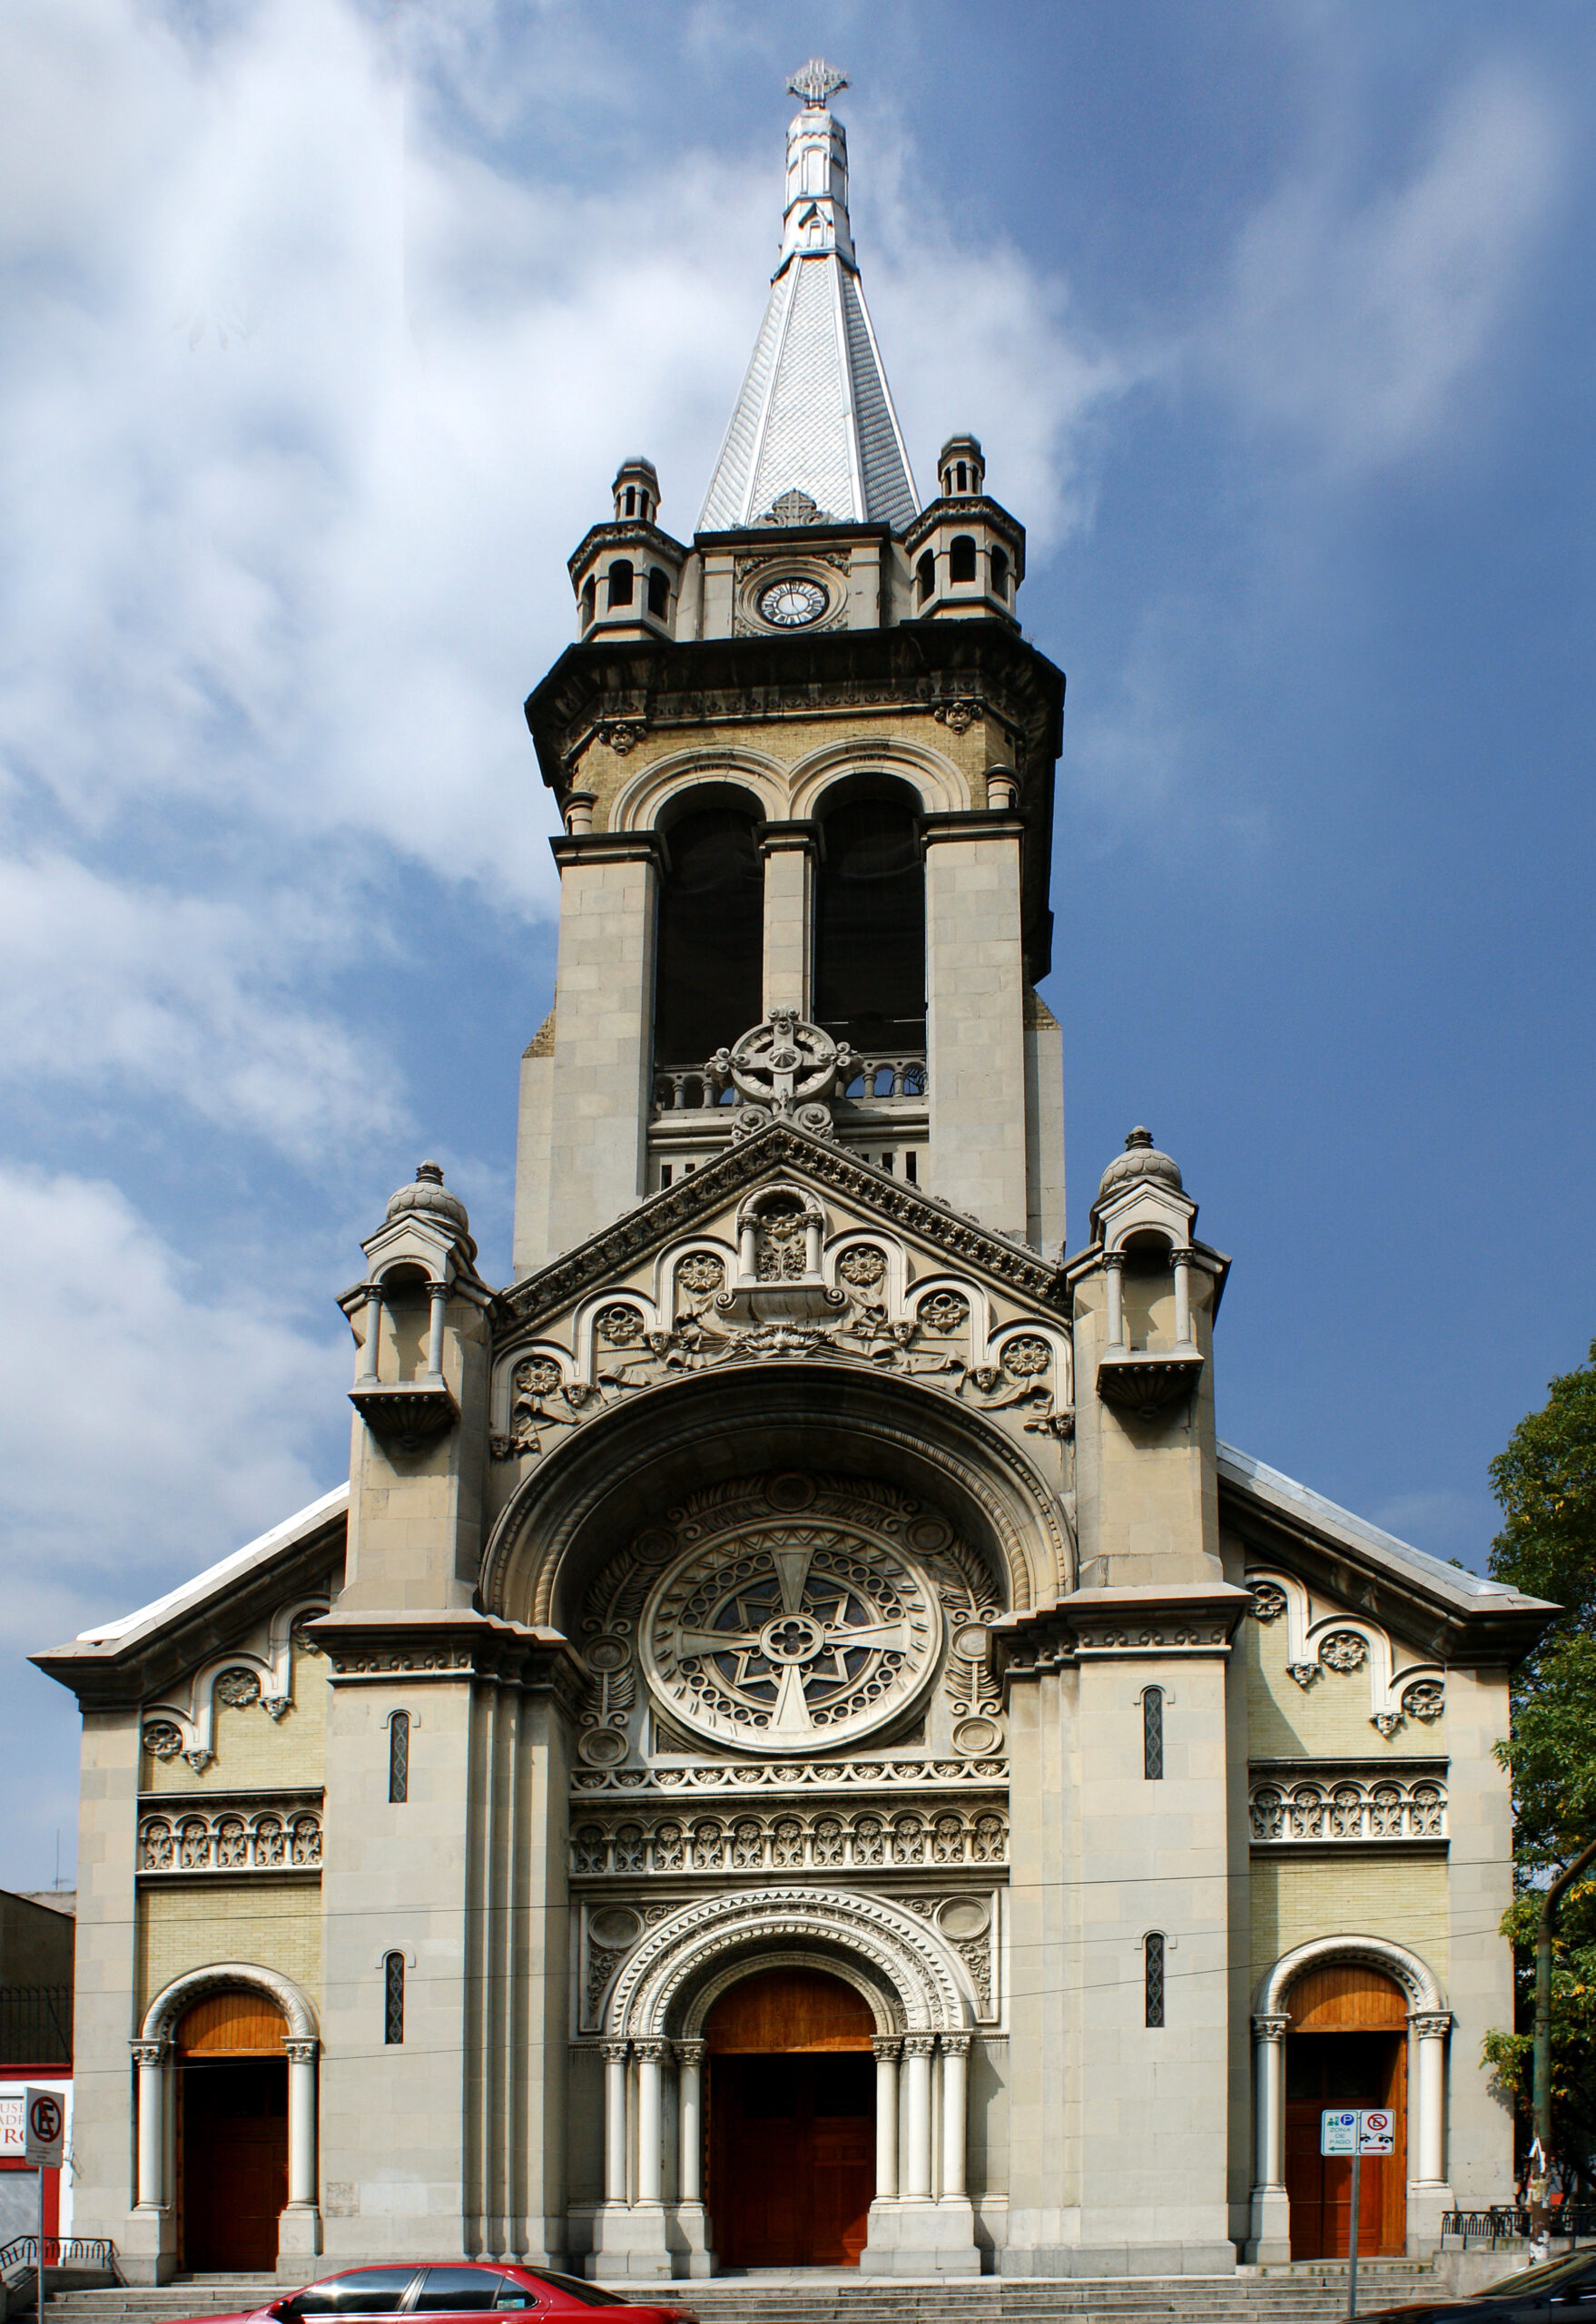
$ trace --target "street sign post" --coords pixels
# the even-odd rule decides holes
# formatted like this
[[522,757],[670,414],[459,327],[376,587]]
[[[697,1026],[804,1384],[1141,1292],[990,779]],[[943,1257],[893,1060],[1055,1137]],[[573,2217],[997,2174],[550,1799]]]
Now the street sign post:
[[55,2092],[27,2085],[24,2093],[25,2164],[36,2167],[38,2173],[38,2220],[36,2318],[44,2324],[45,2291],[45,2170],[62,2167],[64,2138],[64,2107]]
[[1394,2152],[1394,2117],[1389,2110],[1324,2109],[1321,2118],[1321,2156],[1349,2156],[1352,2165],[1349,2234],[1348,2319],[1355,2319],[1356,2313],[1361,2164],[1362,2155],[1389,2155]]

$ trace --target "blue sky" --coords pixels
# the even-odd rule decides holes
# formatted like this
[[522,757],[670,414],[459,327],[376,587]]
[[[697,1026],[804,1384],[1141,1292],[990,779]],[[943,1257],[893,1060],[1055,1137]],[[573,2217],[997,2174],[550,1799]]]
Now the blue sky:
[[0,1420],[0,1731],[13,1772],[0,1883],[38,1885],[72,1856],[76,1712],[22,1657],[163,1590],[326,1489],[347,1465],[349,1344],[333,1305],[390,1189],[433,1153],[468,1198],[489,1275],[507,1275],[517,1058],[551,998],[550,820],[518,706],[570,631],[565,561],[633,450],[659,464],[666,525],[689,532],[761,311],[777,227],[787,74],[817,50],[845,69],[856,232],[879,335],[921,487],[954,427],[983,437],[992,488],[1030,528],[1027,633],[1069,674],[1048,996],[1065,1026],[1072,1245],[1101,1167],[1139,1119],[1180,1159],[1207,1236],[1235,1257],[1216,1356],[1221,1433],[1426,1549],[1480,1563],[1494,1526],[1485,1464],[1591,1337],[1591,613],[1596,448],[1591,212],[1596,16],[1581,5],[1154,0],[832,5],[547,0],[10,0],[0,34],[14,123],[0,159],[0,1160],[6,1298]]

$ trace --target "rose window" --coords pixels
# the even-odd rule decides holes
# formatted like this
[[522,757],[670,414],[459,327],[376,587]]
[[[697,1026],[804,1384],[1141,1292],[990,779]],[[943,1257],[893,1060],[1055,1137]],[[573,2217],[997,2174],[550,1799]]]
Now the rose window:
[[699,1542],[661,1577],[645,1610],[641,1629],[643,1657],[650,1685],[673,1720],[709,1738],[777,1752],[807,1752],[873,1729],[903,1709],[932,1670],[941,1640],[941,1614],[935,1595],[892,1543],[852,1522],[753,1520],[745,1516],[717,1540]]

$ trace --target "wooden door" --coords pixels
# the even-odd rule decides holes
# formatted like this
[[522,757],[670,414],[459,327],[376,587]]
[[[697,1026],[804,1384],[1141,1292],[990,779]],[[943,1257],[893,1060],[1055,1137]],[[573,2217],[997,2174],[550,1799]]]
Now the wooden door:
[[1392,1981],[1359,1965],[1343,1964],[1312,1973],[1294,1985],[1287,2003],[1292,2021],[1286,2049],[1286,2176],[1290,2205],[1292,2259],[1345,2257],[1350,2249],[1351,2159],[1320,2155],[1320,2115],[1326,2107],[1388,2108],[1395,2117],[1396,2148],[1389,2158],[1364,2157],[1360,2165],[1359,2254],[1400,2255],[1405,2250],[1407,2004]]
[[862,1994],[845,1982],[819,1970],[783,1969],[754,1973],[727,1990],[710,2013],[704,2030],[712,2064],[709,2091],[710,2205],[713,2238],[725,2265],[736,2266],[858,2265],[874,2190],[874,2019]]
[[711,2206],[714,2237],[724,2263],[729,2266],[857,2265],[865,2241],[874,2175],[874,2062],[868,2054],[780,2053],[715,2058],[712,2064],[711,2107],[714,2132]]
[[285,2022],[267,1996],[247,1989],[213,1994],[190,2009],[179,2025],[175,2045],[178,2085],[179,2235],[182,2266],[190,2272],[271,2271],[276,2265],[280,2215],[287,2201],[287,2061],[282,2047]]

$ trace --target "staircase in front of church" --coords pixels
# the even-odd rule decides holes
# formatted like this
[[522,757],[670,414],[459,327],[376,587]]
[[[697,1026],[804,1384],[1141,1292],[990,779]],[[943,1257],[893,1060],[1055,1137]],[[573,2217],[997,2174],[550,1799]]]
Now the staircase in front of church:
[[[645,2303],[666,2299],[692,2307],[706,2324],[1335,2324],[1346,2312],[1345,2263],[1309,2262],[1220,2277],[1139,2277],[938,2280],[867,2279],[821,2270],[771,2271],[671,2286],[615,2286]],[[246,2311],[280,2294],[283,2288],[265,2279],[212,2277],[160,2288],[129,2287],[62,2292],[46,2298],[46,2324],[169,2324],[169,2319]],[[1375,2259],[1359,2264],[1359,2310],[1364,2315],[1444,2292],[1428,2261]]]

